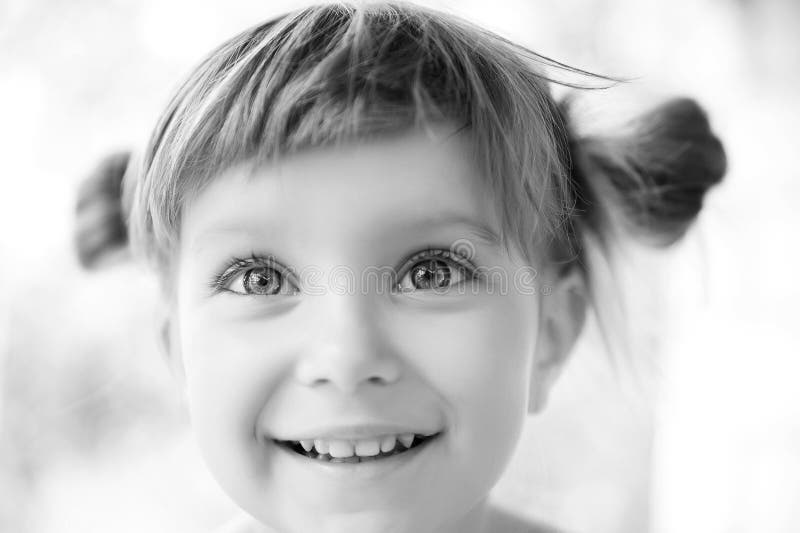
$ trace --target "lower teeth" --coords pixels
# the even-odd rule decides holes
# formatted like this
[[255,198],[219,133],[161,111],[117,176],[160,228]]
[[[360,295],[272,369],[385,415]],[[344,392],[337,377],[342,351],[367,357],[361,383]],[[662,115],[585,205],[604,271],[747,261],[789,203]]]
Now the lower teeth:
[[318,455],[315,459],[322,461],[326,461],[336,463],[359,463],[359,462],[375,460],[378,457],[364,457],[354,456],[343,458],[338,458],[332,457],[326,453],[322,455]]

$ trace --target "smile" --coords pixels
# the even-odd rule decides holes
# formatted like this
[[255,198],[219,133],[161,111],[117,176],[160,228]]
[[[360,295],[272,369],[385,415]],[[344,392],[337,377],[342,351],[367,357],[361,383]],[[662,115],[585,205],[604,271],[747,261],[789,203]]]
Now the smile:
[[324,439],[312,439],[298,441],[286,440],[273,440],[276,444],[293,452],[311,459],[333,463],[357,463],[377,460],[402,454],[412,449],[417,448],[438,437],[440,433],[426,436],[412,433],[385,435],[378,438],[352,440]]

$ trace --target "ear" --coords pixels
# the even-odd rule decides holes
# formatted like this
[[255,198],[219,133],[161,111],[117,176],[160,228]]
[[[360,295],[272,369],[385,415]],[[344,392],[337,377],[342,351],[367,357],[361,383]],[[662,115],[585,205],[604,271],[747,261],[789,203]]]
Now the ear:
[[539,322],[539,335],[531,369],[528,413],[538,413],[544,408],[551,388],[560,374],[567,359],[584,326],[588,301],[587,290],[583,275],[579,268],[574,264],[557,274],[548,291],[543,291],[541,296],[542,300]]
[[180,339],[177,316],[174,309],[174,305],[169,304],[165,304],[162,309],[159,331],[159,341],[161,349],[168,367],[173,378],[180,391],[181,396],[185,395],[186,382],[185,369],[183,363],[183,359],[180,347]]

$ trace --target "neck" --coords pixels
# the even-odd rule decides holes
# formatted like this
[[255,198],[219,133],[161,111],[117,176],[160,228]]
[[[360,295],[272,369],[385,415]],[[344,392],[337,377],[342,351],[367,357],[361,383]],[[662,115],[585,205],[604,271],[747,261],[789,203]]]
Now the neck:
[[436,532],[437,533],[484,533],[491,530],[488,528],[490,512],[490,506],[487,497],[480,501],[466,514],[455,522]]
[[[480,501],[465,515],[461,517],[456,521],[449,524],[434,533],[489,533],[495,530],[491,524],[496,520],[492,519],[496,512],[488,501],[488,497]],[[246,530],[261,533],[277,533],[276,531],[261,524],[258,525],[248,516],[248,522],[253,529]]]

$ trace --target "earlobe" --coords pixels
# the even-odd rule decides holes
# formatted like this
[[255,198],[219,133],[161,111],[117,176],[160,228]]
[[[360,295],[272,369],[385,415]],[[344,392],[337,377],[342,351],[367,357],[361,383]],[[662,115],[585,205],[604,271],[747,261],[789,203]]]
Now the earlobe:
[[539,336],[531,370],[528,412],[532,414],[540,412],[545,406],[551,389],[561,372],[584,326],[588,302],[587,292],[583,276],[580,270],[574,266],[557,278],[549,295],[543,295],[539,325]]

